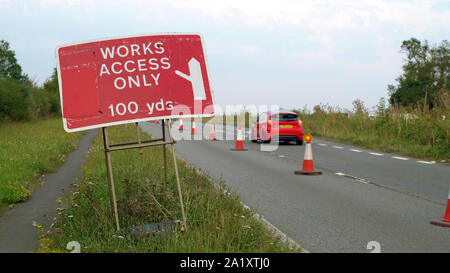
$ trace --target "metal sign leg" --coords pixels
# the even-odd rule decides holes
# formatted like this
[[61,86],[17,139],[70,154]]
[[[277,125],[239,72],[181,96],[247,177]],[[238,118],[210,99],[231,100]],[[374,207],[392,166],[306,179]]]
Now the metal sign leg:
[[120,231],[120,227],[119,222],[117,205],[115,193],[114,183],[112,169],[111,157],[109,149],[109,145],[108,140],[107,131],[106,127],[103,127],[102,130],[103,134],[104,148],[106,162],[108,181],[108,186],[110,198],[110,202],[111,208],[114,214],[116,225],[117,231]]
[[[166,144],[162,145],[163,151],[164,169],[164,178],[165,196],[167,200],[168,191],[168,187],[167,172],[167,163],[166,148]],[[165,126],[165,120],[162,120],[162,137],[164,142],[166,141]]]
[[[141,138],[139,126],[138,122],[135,123],[136,127],[138,141],[138,145],[139,144],[143,143],[141,142]],[[139,150],[139,154],[141,155],[143,154],[143,150],[141,147]]]
[[187,223],[186,217],[184,209],[183,200],[181,191],[181,187],[179,177],[177,165],[175,150],[174,143],[171,130],[172,128],[171,124],[171,120],[169,118],[169,127],[168,125],[169,131],[169,137],[171,142],[172,152],[174,163],[175,172],[176,176],[179,198],[181,206],[182,215],[183,219],[183,223],[184,231],[187,231],[187,227],[186,223]]

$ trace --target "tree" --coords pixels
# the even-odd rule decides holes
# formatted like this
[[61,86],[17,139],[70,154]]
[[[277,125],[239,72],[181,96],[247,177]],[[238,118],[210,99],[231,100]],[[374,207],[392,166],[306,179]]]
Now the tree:
[[450,45],[448,41],[444,40],[436,47],[431,47],[426,40],[422,42],[415,38],[410,38],[412,39],[403,41],[401,48],[401,52],[406,54],[406,58],[402,75],[395,80],[398,82],[397,86],[392,85],[388,85],[388,89],[390,97],[390,104],[397,103],[404,106],[409,106],[416,107],[420,104],[424,105],[424,110],[427,108],[433,108],[437,102],[437,95],[441,89],[448,90],[449,78],[449,67]]
[[359,99],[355,99],[352,103],[353,107],[353,112],[355,115],[362,116],[368,115],[368,110],[363,101]]
[[43,86],[44,88],[45,89],[51,92],[57,93],[59,92],[59,88],[58,79],[56,68],[54,68],[53,74],[45,81]]
[[376,112],[378,117],[383,117],[385,116],[386,108],[386,101],[384,97],[381,97],[376,107]]
[[0,40],[0,77],[12,79],[20,81],[24,81],[26,77],[22,75],[22,70],[21,66],[17,62],[17,60],[15,56],[15,52],[11,50],[8,42],[4,40]]
[[57,72],[56,68],[54,68],[52,75],[44,82],[43,87],[44,90],[49,93],[50,111],[50,112],[55,113],[60,113],[60,105],[59,90],[59,86]]

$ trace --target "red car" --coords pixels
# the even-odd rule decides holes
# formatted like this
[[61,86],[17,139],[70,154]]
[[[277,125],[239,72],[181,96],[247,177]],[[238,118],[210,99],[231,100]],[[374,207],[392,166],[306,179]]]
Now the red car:
[[302,121],[295,112],[284,111],[282,112],[273,113],[269,112],[266,112],[259,115],[258,119],[252,126],[252,142],[261,141],[265,143],[269,143],[273,139],[283,142],[295,141],[297,145],[303,145],[303,130]]

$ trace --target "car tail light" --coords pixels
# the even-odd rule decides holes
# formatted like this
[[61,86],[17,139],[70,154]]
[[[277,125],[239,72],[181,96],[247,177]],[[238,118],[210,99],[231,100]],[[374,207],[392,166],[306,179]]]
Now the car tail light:
[[303,121],[302,123],[302,120],[299,119],[299,123],[297,124],[302,125]]

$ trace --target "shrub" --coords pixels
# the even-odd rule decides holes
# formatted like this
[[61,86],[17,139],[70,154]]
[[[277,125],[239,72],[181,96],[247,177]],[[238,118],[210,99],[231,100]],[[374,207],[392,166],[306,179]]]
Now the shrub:
[[25,99],[28,93],[28,89],[22,84],[13,80],[3,79],[5,78],[0,78],[0,119],[7,120],[23,120],[28,119],[28,101]]
[[2,188],[0,191],[2,193],[0,201],[2,201],[8,203],[16,203],[23,202],[27,200],[31,194],[29,190],[24,187],[20,185],[16,185],[10,182],[7,183],[3,185],[0,185]]
[[21,120],[38,119],[54,114],[60,113],[60,105],[59,94],[48,90],[44,88],[39,88],[28,82],[26,83],[4,78],[0,78],[0,120],[21,121]]

